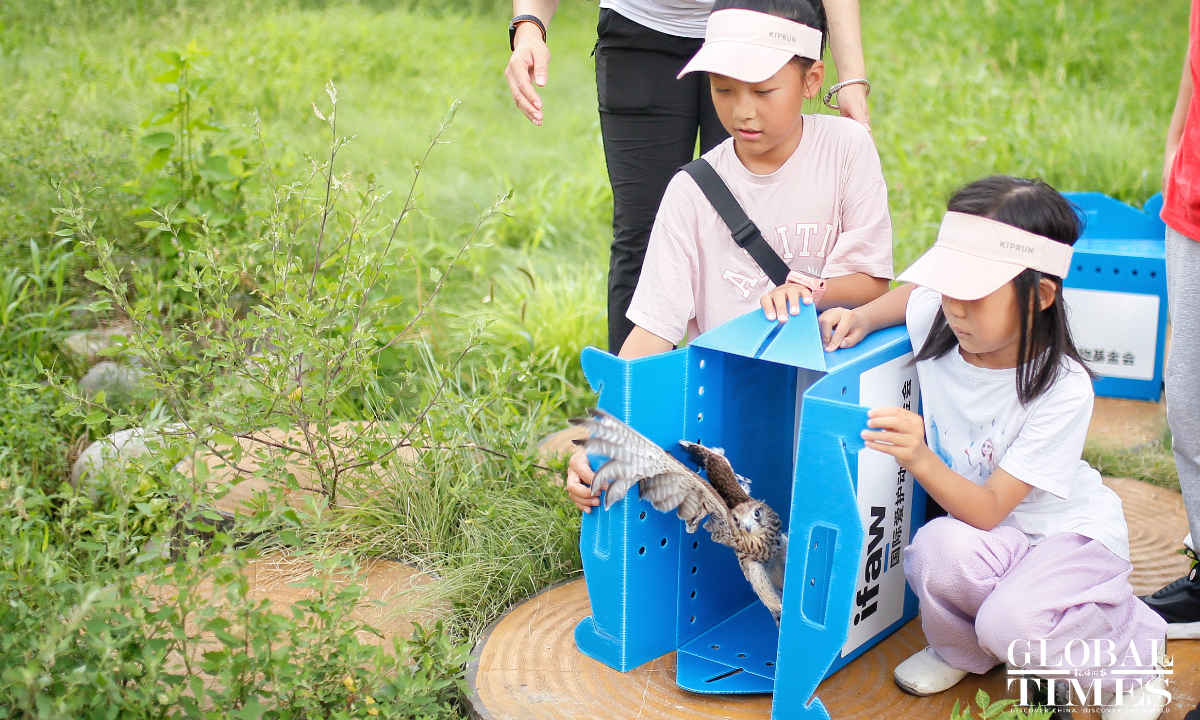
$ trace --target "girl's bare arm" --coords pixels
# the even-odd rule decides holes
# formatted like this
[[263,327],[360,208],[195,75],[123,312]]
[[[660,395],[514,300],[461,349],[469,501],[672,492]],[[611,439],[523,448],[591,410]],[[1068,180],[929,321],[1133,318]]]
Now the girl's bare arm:
[[867,448],[893,456],[901,466],[908,470],[931,496],[954,517],[980,529],[990,531],[1006,518],[1029,493],[1033,487],[997,467],[982,486],[974,483],[947,466],[926,444],[924,420],[921,416],[902,408],[890,407],[874,409],[869,412],[868,430],[861,433]]

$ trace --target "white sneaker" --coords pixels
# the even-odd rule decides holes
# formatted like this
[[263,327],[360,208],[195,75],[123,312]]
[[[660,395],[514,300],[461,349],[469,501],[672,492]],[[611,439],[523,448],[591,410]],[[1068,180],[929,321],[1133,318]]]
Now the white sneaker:
[[894,680],[901,689],[916,696],[930,696],[944,691],[954,686],[967,675],[968,671],[960,670],[949,665],[939,658],[929,646],[899,664],[894,671]]
[[[1166,694],[1166,682],[1161,675],[1122,696],[1122,705],[1108,705],[1102,708],[1100,714],[1101,720],[1156,720],[1162,714],[1168,698]],[[1150,686],[1154,688],[1159,692],[1151,692]]]

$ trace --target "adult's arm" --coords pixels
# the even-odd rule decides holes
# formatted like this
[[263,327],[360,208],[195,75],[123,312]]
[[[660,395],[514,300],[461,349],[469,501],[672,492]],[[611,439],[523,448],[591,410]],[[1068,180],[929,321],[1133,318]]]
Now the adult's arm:
[[1173,161],[1179,147],[1193,94],[1193,83],[1190,65],[1191,49],[1193,43],[1197,42],[1198,38],[1189,38],[1189,47],[1185,54],[1182,73],[1178,95],[1167,136],[1162,182],[1162,190],[1166,194],[1168,181]]
[[[536,125],[542,125],[542,103],[535,87],[544,87],[547,82],[550,53],[539,28],[533,23],[522,23],[517,27],[514,39],[514,49],[505,71],[505,76],[516,105],[527,118]],[[548,28],[560,0],[513,0],[513,15],[534,15]]]
[[[839,81],[867,77],[862,47],[859,0],[825,0],[824,4],[828,21],[830,49],[836,66]],[[866,96],[866,86],[856,83],[839,90],[835,101],[838,105],[842,116],[851,118],[861,123],[870,131],[870,119]]]

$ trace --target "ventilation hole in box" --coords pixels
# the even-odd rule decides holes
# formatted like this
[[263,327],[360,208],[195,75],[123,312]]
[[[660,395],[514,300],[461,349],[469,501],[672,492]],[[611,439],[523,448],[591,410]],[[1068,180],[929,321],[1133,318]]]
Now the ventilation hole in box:
[[691,570],[692,575],[693,574],[696,574],[698,570],[698,566],[693,566]]
[[696,620],[696,616],[694,615],[693,614],[690,618],[689,622],[693,624]]
[[1114,267],[1113,272],[1114,275],[1118,275],[1119,273],[1119,268]]
[[1157,274],[1156,271],[1151,271],[1150,274],[1151,278],[1156,278]]
[[700,369],[704,369],[707,362],[703,359],[702,358],[699,362],[699,367]]
[[694,541],[693,544],[693,550],[698,549],[698,545],[699,545],[698,541]]
[[660,543],[661,547],[666,547],[668,542],[667,538],[663,538]]
[[737,653],[737,657],[742,658],[748,657],[747,656],[747,654],[745,653]]
[[639,549],[638,554],[643,556],[646,552],[646,547],[642,545]]
[[1137,269],[1134,269],[1130,271],[1133,276],[1137,276],[1138,275],[1138,271]]
[[769,661],[765,662],[765,665],[769,667],[774,665],[773,661]]
[[841,390],[841,395],[846,396],[848,392],[848,388],[844,386]]
[[694,589],[690,594],[690,598],[695,599],[697,593]]
[[813,549],[817,549],[818,547],[818,542],[816,541],[814,541],[813,545]]
[[698,389],[698,395],[703,396],[705,392],[705,388],[701,385]]
[[[815,586],[815,578],[810,578],[810,586]],[[816,547],[814,543],[814,548]]]
[[1099,273],[1102,271],[1101,267],[1097,266],[1095,269],[1096,274],[1097,273]]
[[639,514],[639,519],[641,520],[645,520],[647,516],[647,512],[643,511]]
[[709,683],[724,679],[743,672],[743,668],[737,668],[724,672],[705,681]]
[[697,414],[697,421],[703,421],[703,414],[702,412]]
[[720,646],[715,644],[710,646],[712,648],[710,649],[716,650],[720,649]]
[[1081,265],[1077,265],[1076,269],[1077,271],[1081,271],[1083,270],[1083,266]]

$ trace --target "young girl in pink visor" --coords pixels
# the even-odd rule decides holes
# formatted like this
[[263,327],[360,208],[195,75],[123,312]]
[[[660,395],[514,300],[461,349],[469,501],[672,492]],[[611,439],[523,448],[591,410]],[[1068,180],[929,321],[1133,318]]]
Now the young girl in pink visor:
[[923,416],[900,408],[873,408],[864,437],[868,448],[893,456],[950,515],[932,520],[917,532],[905,555],[904,571],[920,602],[923,631],[930,645],[895,668],[895,681],[908,692],[925,696],[949,689],[969,673],[982,673],[1008,661],[1013,678],[1044,690],[1053,678],[1060,697],[1076,683],[1104,719],[1157,719],[1169,695],[1155,662],[1165,647],[1166,623],[1132,593],[1126,524],[1119,499],[1081,457],[1094,399],[1091,381],[1070,336],[1062,291],[1080,229],[1077,215],[1063,196],[1041,181],[992,176],[963,187],[951,200],[935,245],[899,278],[910,282],[855,310],[833,309],[819,317],[826,348],[850,347],[875,330],[905,323],[912,339],[922,394]]

